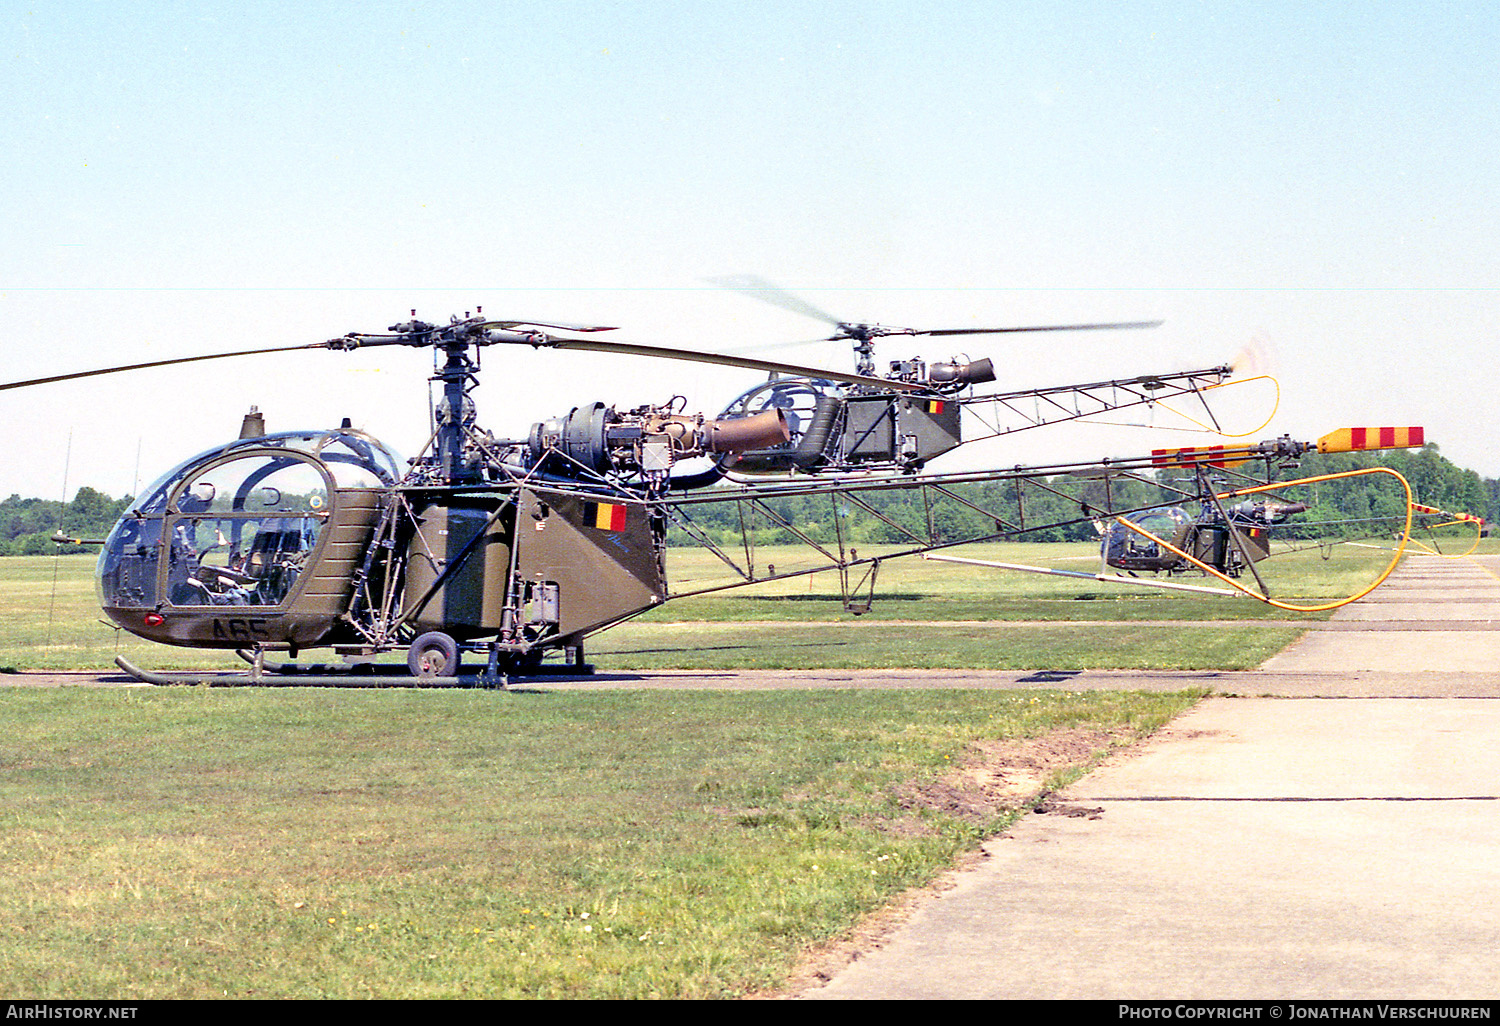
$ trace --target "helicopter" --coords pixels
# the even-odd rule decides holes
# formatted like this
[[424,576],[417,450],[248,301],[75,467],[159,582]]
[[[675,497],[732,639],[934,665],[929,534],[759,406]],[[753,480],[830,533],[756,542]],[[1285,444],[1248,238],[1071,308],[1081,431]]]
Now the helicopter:
[[[1483,534],[1484,519],[1417,503],[1405,478],[1390,468],[1376,465],[1291,480],[1275,480],[1274,469],[1296,466],[1307,453],[1344,453],[1381,449],[1422,447],[1426,436],[1422,427],[1342,428],[1312,442],[1295,442],[1288,436],[1247,445],[1156,449],[1150,457],[1153,468],[1190,471],[1193,489],[1174,486],[1157,476],[1152,482],[1156,487],[1178,491],[1171,501],[1146,504],[1127,511],[1104,511],[1091,523],[1100,538],[1100,568],[1094,573],[923,553],[925,558],[1106,583],[1231,596],[1243,594],[1275,607],[1294,612],[1323,612],[1357,601],[1379,586],[1399,564],[1417,520],[1429,530],[1463,525]],[[1345,597],[1312,605],[1301,605],[1275,598],[1255,565],[1271,557],[1272,534],[1277,528],[1293,526],[1291,517],[1309,511],[1308,503],[1281,498],[1277,494],[1300,486],[1373,475],[1390,477],[1405,494],[1404,519],[1388,564],[1369,585]],[[1174,582],[1171,578],[1187,574],[1216,578],[1231,588]],[[1264,481],[1231,470],[1254,460],[1265,461]],[[1360,521],[1322,521],[1313,526],[1325,530],[1386,520],[1374,516]],[[1102,476],[1134,478],[1138,466],[1123,469],[1115,463]],[[1237,581],[1248,569],[1255,579],[1254,589]],[[1196,517],[1181,508],[1192,502],[1200,507]],[[1243,499],[1226,507],[1225,500]]]
[[[164,360],[0,384],[2,390],[129,370],[256,354],[398,346],[432,349],[437,399],[429,442],[405,465],[377,438],[353,427],[268,433],[258,409],[245,415],[238,438],[188,458],[144,489],[102,542],[96,577],[103,610],[113,625],[168,645],[234,650],[251,665],[247,674],[212,676],[217,683],[505,684],[513,677],[545,672],[586,672],[585,639],[670,599],[833,568],[849,612],[868,610],[881,561],[982,540],[1028,536],[1025,504],[989,506],[965,495],[966,486],[1044,487],[1054,475],[1140,475],[1163,458],[940,474],[922,473],[927,463],[966,442],[959,414],[980,404],[1016,412],[1023,396],[1038,406],[1012,427],[985,420],[985,437],[1183,397],[1201,400],[1233,374],[1231,366],[1004,393],[976,391],[996,378],[990,360],[896,361],[881,375],[873,363],[873,339],[890,336],[1145,328],[1158,322],[922,331],[834,322],[856,350],[855,372],[599,338],[610,326],[486,318],[481,309],[441,324],[410,318],[379,333],[354,332],[322,342]],[[495,345],[572,350],[724,365],[770,375],[713,417],[687,411],[681,398],[623,409],[592,401],[506,440],[478,426],[475,399],[481,350]],[[747,533],[737,554],[697,523],[709,505],[728,506],[783,528],[816,551],[815,567],[790,570],[756,565]],[[820,540],[778,511],[778,501],[812,497],[886,519],[899,542],[894,551],[861,557],[846,535]],[[676,529],[729,566],[731,583],[671,592],[664,559],[668,529]],[[914,493],[929,512],[926,529],[890,520],[869,501],[873,491]],[[946,502],[978,515],[981,527],[957,534],[938,529],[931,510]],[[1244,449],[1242,458],[1285,463],[1312,446],[1280,439]],[[206,678],[144,670],[121,658],[122,669],[152,684]],[[1081,504],[1078,520],[1137,515],[1107,503]],[[340,664],[274,662],[312,649],[332,649]],[[1228,567],[1244,548],[1236,541],[1209,557]],[[407,655],[399,670],[376,661],[390,651]],[[1177,463],[1222,462],[1174,449]],[[1231,514],[1220,533],[1228,540],[1244,534]],[[478,674],[460,671],[465,657],[483,660]]]
[[[1159,375],[1004,393],[974,391],[974,387],[997,380],[992,360],[956,358],[930,362],[915,358],[891,362],[882,386],[850,385],[823,375],[777,375],[734,398],[719,416],[733,419],[780,409],[788,421],[789,440],[770,448],[729,454],[715,462],[720,473],[733,479],[813,473],[843,474],[859,470],[917,473],[931,460],[969,441],[1156,402],[1160,391],[1190,392],[1224,382],[1233,372],[1228,366],[1164,376]],[[874,352],[877,338],[922,336],[941,337],[1052,332],[1147,329],[1160,326],[1161,321],[1145,321],[1013,327],[920,329],[843,321],[782,288],[752,275],[714,280],[716,284],[831,325],[835,332],[819,341],[850,342],[857,374],[869,378],[877,374]],[[1017,412],[1021,399],[1044,403],[1019,426],[965,436],[963,423],[995,424],[995,415],[963,418],[965,410],[976,414],[981,406]]]

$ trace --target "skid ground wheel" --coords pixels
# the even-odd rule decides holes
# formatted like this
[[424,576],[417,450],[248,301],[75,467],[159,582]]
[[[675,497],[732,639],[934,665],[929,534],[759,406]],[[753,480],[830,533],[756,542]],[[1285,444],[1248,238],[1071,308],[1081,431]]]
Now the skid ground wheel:
[[455,676],[459,666],[459,657],[457,644],[453,638],[443,632],[428,632],[417,637],[410,646],[407,659],[408,666],[415,677],[424,678]]

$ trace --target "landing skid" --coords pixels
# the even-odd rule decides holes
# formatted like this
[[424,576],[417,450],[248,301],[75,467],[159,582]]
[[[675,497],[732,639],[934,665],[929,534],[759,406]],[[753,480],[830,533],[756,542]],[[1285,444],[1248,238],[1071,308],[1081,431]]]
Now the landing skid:
[[258,668],[253,662],[249,671],[149,671],[136,666],[122,656],[116,656],[116,666],[139,681],[155,685],[200,685],[230,687],[349,687],[460,688],[505,689],[518,680],[550,676],[584,676],[592,674],[594,668],[590,664],[538,665],[522,673],[492,675],[486,672],[448,676],[417,677],[403,666],[370,664],[341,665],[323,664],[262,663]]

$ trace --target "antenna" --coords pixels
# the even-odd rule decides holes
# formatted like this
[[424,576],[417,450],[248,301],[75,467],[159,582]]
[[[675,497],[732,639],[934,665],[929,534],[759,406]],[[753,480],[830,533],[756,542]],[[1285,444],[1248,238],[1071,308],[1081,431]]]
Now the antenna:
[[[48,621],[47,638],[47,646],[51,646],[53,639],[53,631],[58,578],[62,545],[58,543],[55,548]],[[70,471],[72,432],[70,428],[65,453],[61,507],[59,514],[58,531],[60,535],[63,528],[63,519],[66,515],[68,478]]]

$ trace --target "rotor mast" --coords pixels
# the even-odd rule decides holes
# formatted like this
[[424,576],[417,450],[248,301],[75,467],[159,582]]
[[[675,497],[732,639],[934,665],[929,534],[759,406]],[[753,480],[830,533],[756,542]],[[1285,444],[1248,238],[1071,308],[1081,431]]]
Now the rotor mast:
[[[417,320],[413,309],[411,321],[390,326],[389,331],[395,333],[395,341],[410,346],[432,346],[435,354],[435,370],[431,380],[442,384],[442,398],[433,411],[434,424],[433,451],[440,483],[448,487],[472,484],[482,479],[481,473],[464,458],[465,442],[475,420],[475,405],[467,392],[477,385],[477,360],[470,355],[470,347],[484,342],[482,308],[473,316],[453,317],[447,326],[438,326]],[[442,365],[437,367],[437,353],[442,353]]]
[[443,483],[451,486],[470,482],[478,476],[463,460],[464,441],[468,428],[474,421],[475,408],[467,393],[471,381],[477,386],[476,363],[469,355],[469,339],[456,332],[447,332],[440,344],[447,360],[433,378],[443,383],[443,400],[435,412],[436,448]]

